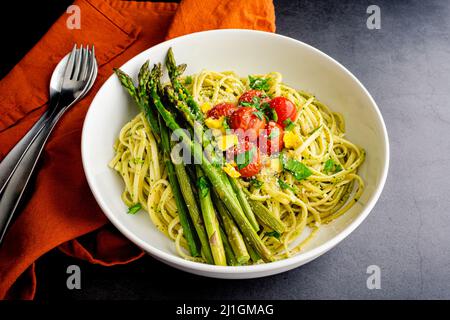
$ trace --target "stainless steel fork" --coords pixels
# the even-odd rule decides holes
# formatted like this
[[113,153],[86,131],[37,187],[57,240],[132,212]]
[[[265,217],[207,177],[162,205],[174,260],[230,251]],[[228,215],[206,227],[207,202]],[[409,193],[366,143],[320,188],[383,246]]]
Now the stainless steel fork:
[[[83,48],[82,46],[78,49],[75,45],[68,59],[62,78],[60,92],[56,97],[50,100],[49,107],[44,116],[33,128],[36,131],[34,136],[27,134],[2,162],[2,167],[11,170],[2,174],[4,182],[0,187],[0,243],[1,243],[7,230],[9,224],[17,208],[45,144],[55,125],[67,109],[82,98],[92,86],[97,74],[97,64],[95,58],[94,48]],[[12,163],[4,163],[5,160]],[[8,157],[11,153],[13,156]]]

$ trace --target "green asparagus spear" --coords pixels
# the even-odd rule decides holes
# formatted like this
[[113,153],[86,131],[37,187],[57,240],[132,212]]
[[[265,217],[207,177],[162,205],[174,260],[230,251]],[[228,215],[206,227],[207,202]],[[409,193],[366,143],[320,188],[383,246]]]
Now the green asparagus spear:
[[[160,80],[153,76],[158,73],[153,71],[148,84],[149,92],[156,108],[168,127],[177,134],[188,149],[192,150],[195,159],[197,163],[201,163],[202,168],[212,184],[214,188],[229,210],[248,242],[254,247],[264,260],[268,262],[272,261],[272,254],[268,248],[263,243],[245,215],[233,192],[229,190],[228,186],[224,182],[217,168],[212,165],[203,155],[199,148],[195,148],[194,144],[188,135],[180,127],[173,116],[164,106],[161,101],[157,91],[156,82]],[[155,66],[155,68],[160,68],[160,66]]]
[[141,102],[144,103],[144,102],[148,104],[149,99],[148,95],[146,91],[146,87],[150,76],[149,61],[147,60],[141,67],[138,76],[138,83],[137,90],[138,96]]
[[[180,96],[175,93],[174,89],[170,86],[166,86],[164,89],[165,96],[172,106],[173,106],[182,114],[184,118],[191,127],[197,140],[195,141],[201,141],[201,145],[203,145],[204,151],[209,161],[215,164],[223,165],[223,157],[222,153],[218,153],[211,144],[211,140],[204,137],[204,129],[203,125],[202,120],[198,120],[196,116],[192,112],[185,102]],[[221,171],[222,178],[225,179],[226,177],[225,173]]]
[[239,265],[239,264],[234,255],[232,248],[228,239],[227,236],[219,224],[219,228],[222,240],[223,240],[223,244],[225,252],[226,257],[227,265],[231,266],[235,266]]
[[178,214],[185,238],[188,244],[189,250],[192,256],[200,256],[195,242],[193,229],[188,217],[187,209],[181,193],[180,186],[176,177],[174,166],[170,158],[170,152],[169,135],[168,130],[164,122],[160,117],[159,121],[161,136],[161,142],[163,150],[163,154],[164,162],[168,170],[168,177],[176,203],[178,211]]
[[233,250],[235,256],[239,264],[245,264],[249,261],[250,257],[243,238],[237,226],[222,202],[220,200],[214,192],[214,202],[220,217],[221,217],[222,223],[229,242]]
[[184,100],[186,100],[189,107],[192,111],[198,121],[203,121],[204,116],[200,109],[200,108],[189,92],[180,82],[178,78],[180,74],[180,67],[176,65],[173,53],[172,48],[169,48],[166,58],[165,64],[168,70],[170,80],[175,90],[178,94],[183,95]]
[[114,71],[118,77],[122,85],[128,92],[140,109],[144,114],[157,141],[160,141],[160,130],[157,117],[152,108],[149,107],[149,98],[146,92],[145,88],[148,82],[150,74],[148,62],[146,62],[142,67],[139,73],[139,84],[137,89],[134,84],[132,79],[125,73],[119,69],[114,69]]
[[167,86],[163,89],[170,102],[175,107],[182,112],[187,122],[194,128],[195,123],[196,119],[194,115],[191,112],[186,104],[181,100],[179,100],[178,96],[174,91],[173,87]]
[[250,198],[249,202],[254,212],[258,218],[263,224],[272,229],[280,234],[284,232],[286,229],[286,227],[284,223],[273,215],[272,214],[266,206],[265,206],[259,201],[251,200]]
[[[179,82],[178,77],[180,74],[179,69],[179,65],[177,70],[173,56],[171,58],[169,52],[166,63],[172,83],[172,87],[168,86],[165,87],[165,93],[168,99],[182,114],[185,119],[191,126],[194,130],[195,136],[202,141],[201,142],[208,160],[212,163],[220,165],[224,163],[223,154],[215,152],[214,147],[212,147],[210,139],[205,139],[204,136],[203,125],[204,118],[198,107],[198,106],[184,86]],[[233,190],[224,171],[220,170],[218,173],[225,184],[231,192]],[[255,223],[254,214],[249,215],[254,219],[250,221],[255,228],[258,232],[258,225]],[[187,105],[187,99],[192,99],[194,105],[194,110]],[[251,211],[248,205],[245,212]],[[175,91],[174,87],[178,88]]]
[[214,261],[216,265],[221,265],[225,266],[227,265],[225,252],[219,228],[219,224],[215,212],[211,198],[211,194],[208,181],[206,179],[200,167],[196,165],[198,182],[200,204],[203,217],[205,224],[206,230],[209,238],[209,242]]
[[191,181],[186,171],[184,164],[174,164],[176,175],[178,179],[179,185],[182,186],[181,191],[195,229],[201,244],[202,253],[206,260],[210,264],[214,264],[214,262],[209,244],[208,238],[200,211],[195,197],[192,188],[183,186],[191,186]]
[[247,197],[242,189],[242,187],[240,183],[233,178],[229,177],[229,181],[233,189],[236,194],[240,204],[243,209],[245,214],[249,221],[252,225],[255,230],[255,231],[259,231],[259,225],[252,210],[252,208],[249,203]]
[[246,243],[247,248],[252,261],[254,262],[252,263],[257,263],[260,259],[261,261],[261,256],[254,250],[250,244]]

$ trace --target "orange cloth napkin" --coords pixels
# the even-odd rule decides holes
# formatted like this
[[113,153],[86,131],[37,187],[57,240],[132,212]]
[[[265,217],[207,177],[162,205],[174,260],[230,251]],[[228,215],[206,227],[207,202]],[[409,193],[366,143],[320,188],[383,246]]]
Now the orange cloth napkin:
[[232,0],[184,0],[180,4],[168,3],[156,3],[110,0],[76,0],[74,4],[79,6],[81,14],[81,29],[69,30],[66,25],[69,14],[62,15],[41,40],[0,83],[0,160],[5,156],[45,110],[48,99],[48,86],[53,69],[62,57],[70,51],[74,43],[95,45],[99,67],[98,77],[93,88],[85,98],[65,114],[49,140],[30,186],[31,196],[24,208],[16,217],[0,249],[0,299],[33,299],[36,289],[35,261],[45,253],[57,247],[65,253],[91,262],[107,266],[126,263],[140,258],[144,253],[122,236],[111,226],[93,198],[86,181],[81,162],[80,145],[83,120],[90,103],[99,88],[112,73],[112,67],[118,67],[140,52],[167,39],[202,30],[225,28],[237,28],[256,29],[274,32],[275,28],[274,8],[271,0],[254,0],[250,1]]

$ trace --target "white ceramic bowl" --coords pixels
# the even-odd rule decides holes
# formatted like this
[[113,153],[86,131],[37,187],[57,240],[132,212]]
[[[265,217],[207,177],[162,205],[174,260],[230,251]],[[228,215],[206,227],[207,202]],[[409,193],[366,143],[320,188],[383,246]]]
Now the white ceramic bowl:
[[134,215],[126,214],[127,209],[121,199],[123,183],[120,177],[107,166],[113,155],[113,144],[122,126],[137,113],[137,108],[114,75],[109,78],[98,92],[90,107],[85,120],[82,137],[82,156],[85,173],[91,189],[98,203],[108,218],[127,238],[159,260],[178,269],[205,276],[221,278],[255,278],[280,273],[302,265],[318,257],[336,245],[352,232],[367,216],[375,204],[383,188],[387,176],[389,157],[388,137],[383,119],[375,102],[361,83],[345,68],[326,54],[302,42],[276,34],[246,30],[216,30],[192,34],[167,41],[151,48],[136,56],[120,68],[135,77],[141,65],[149,58],[152,63],[163,62],[169,46],[173,48],[177,61],[188,65],[186,74],[196,73],[205,68],[215,70],[233,70],[243,76],[253,73],[281,72],[285,83],[312,93],[334,110],[343,113],[346,121],[347,138],[366,149],[368,157],[359,172],[367,185],[363,195],[350,211],[330,224],[322,226],[317,235],[302,252],[288,259],[262,265],[231,267],[216,266],[186,261],[175,253],[174,243],[156,229],[145,212]]

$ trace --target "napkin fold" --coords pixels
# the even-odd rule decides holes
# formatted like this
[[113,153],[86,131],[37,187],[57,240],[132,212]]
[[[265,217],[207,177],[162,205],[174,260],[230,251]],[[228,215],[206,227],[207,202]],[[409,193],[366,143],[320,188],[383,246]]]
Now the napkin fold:
[[29,53],[0,82],[0,161],[37,120],[46,108],[48,100],[48,88],[51,75],[55,66],[72,48],[74,43],[95,45],[99,69],[97,80],[89,94],[67,112],[56,127],[45,148],[30,187],[30,191],[23,210],[17,214],[0,248],[0,299],[33,299],[36,291],[35,262],[44,254],[56,248],[68,255],[106,266],[128,263],[142,257],[144,253],[115,230],[96,203],[90,191],[82,168],[80,147],[82,124],[89,105],[101,85],[112,73],[112,68],[120,66],[138,53],[167,39],[198,31],[223,28],[241,28],[275,32],[275,16],[272,0],[241,1],[237,0],[184,0],[180,4],[109,0],[76,0],[73,5],[79,6],[81,29],[69,29],[66,24],[70,14],[63,14]]

